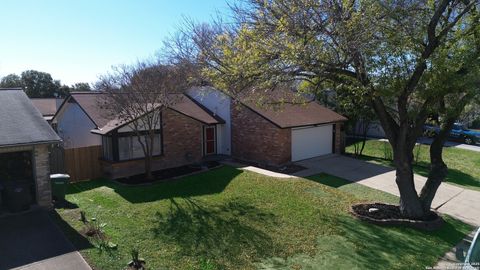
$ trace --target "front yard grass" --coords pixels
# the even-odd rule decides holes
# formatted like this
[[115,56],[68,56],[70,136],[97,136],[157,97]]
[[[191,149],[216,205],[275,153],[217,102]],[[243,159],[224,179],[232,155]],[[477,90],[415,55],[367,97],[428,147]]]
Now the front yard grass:
[[[444,147],[443,152],[443,158],[448,167],[448,174],[445,180],[450,183],[474,190],[480,190],[480,153],[474,151],[451,147]],[[391,147],[388,142],[373,140],[367,140],[363,154],[360,158],[368,161],[372,161],[378,163],[388,166],[393,166],[389,152],[391,153]],[[414,172],[420,175],[427,177],[429,172],[430,159],[429,156],[429,145],[417,145],[414,151],[416,157],[416,163],[414,166]],[[354,153],[354,146],[353,144],[346,147],[346,151],[349,155]]]
[[[141,257],[146,258],[148,269],[423,269],[427,266],[431,266],[470,231],[472,227],[446,216],[446,223],[439,231],[425,232],[406,228],[380,227],[361,222],[348,215],[348,209],[352,203],[364,201],[376,201],[397,203],[398,197],[324,174],[305,179],[278,179],[225,166],[205,173],[189,176],[179,180],[146,186],[128,187],[105,180],[89,181],[70,185],[67,199],[71,204],[69,209],[57,209],[56,220],[89,263],[97,269],[123,269],[130,259],[129,252],[134,247],[139,249]],[[78,233],[84,227],[79,220],[81,210],[107,224],[104,230],[112,242],[118,244],[118,248],[110,252],[100,251]]]

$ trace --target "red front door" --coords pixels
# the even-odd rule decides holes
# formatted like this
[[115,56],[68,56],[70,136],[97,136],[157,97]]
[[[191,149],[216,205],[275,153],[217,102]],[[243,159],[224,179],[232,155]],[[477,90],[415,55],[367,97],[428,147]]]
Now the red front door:
[[215,154],[216,152],[215,131],[215,127],[213,126],[209,126],[204,128],[204,149],[205,155]]

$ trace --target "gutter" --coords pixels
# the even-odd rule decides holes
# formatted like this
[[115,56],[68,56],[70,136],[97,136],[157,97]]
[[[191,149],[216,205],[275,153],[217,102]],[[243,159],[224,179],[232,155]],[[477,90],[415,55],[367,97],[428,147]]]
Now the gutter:
[[0,145],[0,148],[16,147],[21,146],[31,146],[40,145],[49,144],[53,144],[58,143],[63,141],[61,140],[51,140],[49,141],[44,141],[29,143],[22,143],[12,144],[4,145]]

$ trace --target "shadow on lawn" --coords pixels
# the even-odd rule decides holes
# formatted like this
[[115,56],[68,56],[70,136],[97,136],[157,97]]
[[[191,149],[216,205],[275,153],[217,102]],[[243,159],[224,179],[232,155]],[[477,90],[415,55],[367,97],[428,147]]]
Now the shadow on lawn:
[[207,172],[168,181],[148,185],[130,186],[123,185],[109,180],[102,179],[76,183],[70,185],[67,194],[74,194],[102,187],[107,187],[112,189],[125,199],[132,203],[139,203],[150,202],[165,199],[169,199],[179,197],[184,198],[219,193],[223,191],[233,179],[239,175],[243,171],[227,167],[221,167]]
[[[340,218],[339,224],[343,229],[345,233],[344,237],[356,245],[355,256],[358,264],[367,267],[370,265],[384,265],[386,270],[395,266],[391,263],[398,263],[398,259],[403,258],[407,260],[408,257],[412,258],[424,255],[427,257],[432,254],[442,254],[462,240],[469,228],[469,226],[455,219],[447,217],[447,221],[438,231],[428,232],[405,228],[380,227],[362,222],[359,224],[354,218]],[[412,268],[430,266],[432,265],[411,265]],[[435,263],[435,261],[428,262],[423,263]],[[463,232],[458,230],[459,227]]]
[[188,198],[181,199],[170,199],[170,209],[165,213],[157,212],[155,216],[155,226],[153,230],[154,235],[162,242],[171,243],[179,246],[183,255],[212,260],[218,265],[234,267],[240,265],[246,265],[254,259],[269,256],[273,253],[274,247],[273,241],[266,233],[259,229],[270,226],[274,226],[276,222],[275,216],[270,213],[266,213],[252,205],[239,199],[235,199],[221,205],[212,206],[207,204],[201,205],[198,201]]
[[354,182],[353,182],[327,174],[319,174],[311,176],[304,178],[327,186],[329,186],[334,188],[338,188],[347,185],[354,184]]

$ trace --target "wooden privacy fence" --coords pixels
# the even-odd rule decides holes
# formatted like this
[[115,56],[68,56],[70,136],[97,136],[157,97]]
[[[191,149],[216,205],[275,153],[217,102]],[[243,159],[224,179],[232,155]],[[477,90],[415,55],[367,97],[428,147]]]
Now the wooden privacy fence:
[[102,151],[101,146],[91,146],[89,147],[64,149],[64,157],[65,169],[66,173],[70,175],[70,181],[78,181],[98,178],[102,176],[103,172],[101,164],[100,159],[102,155]]
[[50,173],[53,174],[61,173],[65,173],[65,166],[64,159],[65,159],[63,146],[60,144],[55,144],[50,146],[49,151],[50,151],[49,155],[50,163]]

